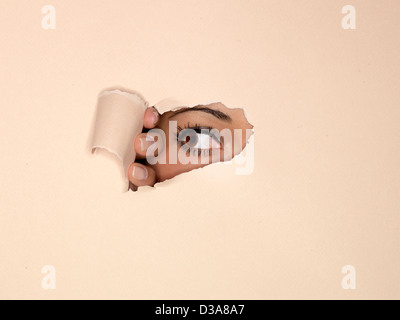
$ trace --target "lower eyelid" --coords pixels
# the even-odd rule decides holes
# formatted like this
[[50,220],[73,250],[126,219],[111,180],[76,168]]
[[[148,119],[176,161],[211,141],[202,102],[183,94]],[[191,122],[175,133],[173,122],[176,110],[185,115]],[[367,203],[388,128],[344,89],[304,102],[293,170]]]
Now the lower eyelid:
[[192,149],[192,154],[195,154],[199,156],[203,155],[208,156],[209,156],[214,153],[216,149]]

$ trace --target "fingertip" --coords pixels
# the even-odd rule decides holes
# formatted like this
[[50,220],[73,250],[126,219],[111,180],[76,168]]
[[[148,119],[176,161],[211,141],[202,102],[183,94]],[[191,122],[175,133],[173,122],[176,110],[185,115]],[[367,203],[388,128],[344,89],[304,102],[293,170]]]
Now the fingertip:
[[154,128],[157,124],[159,120],[160,116],[159,112],[157,111],[155,107],[150,107],[152,108],[148,108],[145,112],[143,123],[145,128],[150,129]]
[[143,144],[142,137],[146,134],[141,134],[137,136],[134,141],[134,149],[136,154],[136,158],[141,158],[143,153]]
[[138,187],[143,186],[154,186],[154,185],[156,181],[155,171],[151,168],[147,166],[137,163],[132,163],[128,170],[128,177],[130,182],[134,185]]
[[150,134],[142,133],[135,138],[134,145],[134,149],[136,153],[136,158],[138,159],[142,159],[146,158],[148,149],[155,143],[155,137]]

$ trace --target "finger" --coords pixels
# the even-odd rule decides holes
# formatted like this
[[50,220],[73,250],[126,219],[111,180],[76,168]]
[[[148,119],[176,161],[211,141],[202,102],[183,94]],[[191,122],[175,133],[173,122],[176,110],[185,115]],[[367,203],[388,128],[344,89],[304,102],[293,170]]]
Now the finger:
[[153,107],[146,109],[144,116],[143,123],[144,128],[149,129],[155,128],[160,118],[160,116],[157,110]]
[[137,187],[146,186],[154,186],[154,185],[156,181],[156,176],[155,171],[151,168],[147,166],[138,163],[134,163],[132,164],[131,164],[128,170],[128,176],[130,183]]
[[129,181],[129,187],[128,191],[131,190],[134,192],[138,191],[138,187],[133,184],[133,183]]
[[[156,142],[158,141],[158,137],[155,135],[151,133],[143,133],[138,135],[135,139],[134,144],[134,148],[136,155],[136,159],[145,159],[147,155],[147,154],[149,150],[149,156],[157,156],[159,152],[160,144]],[[153,149],[148,150],[151,146]]]

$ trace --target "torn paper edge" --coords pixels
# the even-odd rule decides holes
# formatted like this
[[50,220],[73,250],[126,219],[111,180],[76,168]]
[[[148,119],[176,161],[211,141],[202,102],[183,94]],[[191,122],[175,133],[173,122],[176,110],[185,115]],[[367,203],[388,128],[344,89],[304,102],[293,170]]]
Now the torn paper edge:
[[[93,129],[91,149],[94,155],[98,149],[104,150],[117,157],[123,168],[124,186],[125,191],[129,191],[129,180],[127,175],[127,171],[130,164],[135,161],[136,155],[133,146],[134,141],[137,135],[142,132],[143,126],[143,118],[145,110],[149,107],[149,103],[144,98],[141,94],[135,91],[116,88],[103,90],[98,96],[95,120],[95,124]],[[130,137],[126,137],[125,141],[117,139],[120,133],[115,133],[115,119],[112,117],[104,117],[108,113],[106,109],[115,107],[112,101],[104,102],[106,105],[101,104],[102,99],[111,95],[115,95],[126,98],[133,105],[124,105],[119,116],[119,120],[128,121],[130,122],[123,125],[126,127],[121,126],[121,131],[127,131]],[[116,102],[122,104],[121,100]],[[116,111],[112,109],[110,112]]]

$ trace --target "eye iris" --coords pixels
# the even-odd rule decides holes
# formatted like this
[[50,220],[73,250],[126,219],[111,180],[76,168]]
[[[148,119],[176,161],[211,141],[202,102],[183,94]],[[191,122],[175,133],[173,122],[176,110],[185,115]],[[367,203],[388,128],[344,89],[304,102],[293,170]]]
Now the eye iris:
[[195,147],[198,142],[198,137],[196,133],[191,133],[193,134],[189,134],[186,138],[186,142],[189,146],[193,147],[194,145]]
[[179,136],[178,140],[182,142],[183,144],[188,146],[191,147],[195,146],[198,142],[198,137],[196,132],[190,129],[186,130],[185,130],[180,133]]

